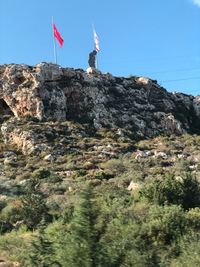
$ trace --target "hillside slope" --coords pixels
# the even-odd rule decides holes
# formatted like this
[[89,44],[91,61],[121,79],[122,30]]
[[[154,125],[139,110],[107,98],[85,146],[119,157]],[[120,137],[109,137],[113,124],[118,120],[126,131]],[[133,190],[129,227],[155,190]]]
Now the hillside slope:
[[161,267],[199,266],[200,262],[199,230],[200,206],[200,149],[199,98],[179,93],[169,93],[154,81],[141,77],[114,77],[110,74],[100,74],[90,75],[82,70],[65,69],[53,64],[42,63],[35,66],[19,65],[0,65],[0,111],[1,115],[0,162],[0,261],[11,266],[61,266],[65,267],[88,266],[116,266]]

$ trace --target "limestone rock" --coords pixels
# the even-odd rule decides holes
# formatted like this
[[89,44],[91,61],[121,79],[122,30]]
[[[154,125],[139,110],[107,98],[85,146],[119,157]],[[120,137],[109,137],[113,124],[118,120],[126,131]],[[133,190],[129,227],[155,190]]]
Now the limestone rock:
[[200,117],[200,96],[198,96],[193,99],[193,104],[195,112],[198,117]]
[[[115,77],[108,73],[103,74],[93,69],[90,75],[91,69],[86,72],[80,69],[62,68],[55,64],[45,63],[41,63],[34,66],[12,64],[0,66],[0,114],[6,108],[10,110],[14,116],[20,119],[27,117],[35,118],[42,121],[72,120],[91,123],[96,129],[103,128],[123,129],[132,132],[135,138],[153,137],[160,134],[169,134],[200,133],[200,112],[199,97],[178,93],[170,93],[156,83],[157,82],[145,77],[126,78],[122,77]],[[18,129],[13,129],[14,134],[8,134],[15,144],[21,143],[21,145],[26,151],[33,149],[34,143],[33,131],[26,132]],[[6,142],[6,130],[4,124],[2,130]]]
[[127,189],[130,191],[138,189],[142,186],[138,183],[131,181]]
[[56,81],[61,78],[62,72],[58,65],[50,64],[39,64],[34,67],[32,67],[25,65],[17,65],[11,64],[4,67],[4,72],[0,76],[1,81],[0,86],[0,96],[10,108],[14,115],[18,118],[29,116],[41,120],[45,118],[61,120],[66,118],[66,102],[64,94],[61,88],[57,87]]
[[143,86],[144,87],[148,89],[150,89],[152,85],[152,81],[148,78],[144,77],[140,77],[136,79],[136,83]]
[[[27,155],[39,152],[46,151],[49,149],[47,140],[45,136],[43,134],[42,136],[33,130],[30,130],[24,129],[23,125],[17,125],[14,119],[13,119],[8,122],[6,122],[2,125],[1,130],[4,141],[7,144],[11,144],[15,145],[22,150],[23,153]],[[9,162],[9,158],[7,158],[6,162]]]
[[52,162],[54,159],[55,158],[51,155],[53,154],[49,154],[45,156],[44,159],[46,161],[48,161]]

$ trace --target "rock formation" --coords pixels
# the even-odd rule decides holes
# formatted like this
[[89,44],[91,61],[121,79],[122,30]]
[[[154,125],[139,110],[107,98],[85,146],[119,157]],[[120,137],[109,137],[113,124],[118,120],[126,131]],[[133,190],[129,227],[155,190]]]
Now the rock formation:
[[[16,118],[21,119],[25,117],[29,117],[41,121],[55,121],[74,120],[91,123],[96,129],[101,128],[113,128],[118,129],[122,128],[131,131],[136,138],[151,137],[161,134],[165,134],[200,133],[200,97],[196,97],[180,93],[170,93],[160,86],[157,82],[144,77],[115,77],[108,73],[107,74],[95,73],[91,74],[80,69],[64,68],[54,64],[42,63],[34,66],[12,64],[0,66],[0,113],[5,114],[12,113]],[[23,134],[23,140],[32,140],[33,133],[23,133],[14,127],[8,128],[8,123],[2,126],[3,135],[5,140],[9,140],[11,135],[13,140]]]

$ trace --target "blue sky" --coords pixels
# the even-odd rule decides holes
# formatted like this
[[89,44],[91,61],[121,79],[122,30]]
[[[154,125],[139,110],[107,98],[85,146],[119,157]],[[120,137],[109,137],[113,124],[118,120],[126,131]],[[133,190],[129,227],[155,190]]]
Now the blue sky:
[[52,16],[57,27],[64,41],[64,45],[61,49],[57,44],[58,62],[60,66],[87,69],[88,53],[93,50],[93,43],[92,24],[94,23],[100,42],[100,50],[98,57],[99,69],[103,72],[108,72],[118,76],[127,76],[131,75],[146,76],[156,80],[164,87],[170,91],[178,91],[195,95],[200,94],[200,0],[76,0],[0,0],[0,64],[11,63],[21,63],[33,65],[44,61],[49,62],[54,62],[51,20]]

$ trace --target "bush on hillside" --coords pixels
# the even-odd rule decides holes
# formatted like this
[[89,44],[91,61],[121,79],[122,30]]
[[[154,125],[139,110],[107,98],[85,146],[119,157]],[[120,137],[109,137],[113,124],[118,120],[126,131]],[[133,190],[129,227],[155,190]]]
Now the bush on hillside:
[[161,205],[168,204],[172,204],[181,205],[185,209],[200,207],[200,185],[195,176],[193,176],[189,173],[186,173],[184,177],[176,177],[172,174],[168,174],[163,178],[156,179],[150,183],[145,185],[140,191],[140,196],[145,198],[154,203]]

